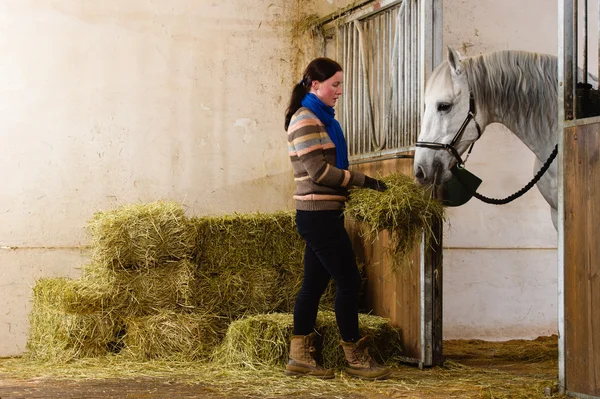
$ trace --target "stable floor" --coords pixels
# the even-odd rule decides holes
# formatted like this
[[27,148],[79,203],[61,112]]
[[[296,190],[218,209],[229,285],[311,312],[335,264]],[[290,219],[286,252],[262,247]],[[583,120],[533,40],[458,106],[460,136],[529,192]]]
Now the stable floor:
[[162,362],[131,363],[97,360],[89,360],[54,366],[34,364],[21,359],[0,359],[0,399],[43,398],[207,398],[295,398],[299,399],[332,398],[358,399],[411,398],[560,398],[557,392],[557,337],[553,336],[530,341],[489,342],[474,340],[444,341],[445,366],[422,370],[410,365],[394,365],[394,375],[386,381],[366,382],[349,378],[342,372],[337,373],[335,380],[325,381],[286,377],[278,369],[256,370],[216,369],[207,364],[167,363]]

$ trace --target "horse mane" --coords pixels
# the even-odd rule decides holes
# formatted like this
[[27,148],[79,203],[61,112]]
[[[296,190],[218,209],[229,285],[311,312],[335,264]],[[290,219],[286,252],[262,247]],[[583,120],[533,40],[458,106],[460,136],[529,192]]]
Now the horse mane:
[[[482,108],[493,114],[495,118],[491,122],[511,122],[529,130],[539,132],[554,128],[557,111],[557,84],[558,78],[557,57],[550,55],[510,50],[494,52],[462,59],[470,89],[477,104],[479,112]],[[449,62],[444,62],[432,73],[431,80],[444,87],[452,87]]]
[[510,118],[514,121],[518,119],[530,123],[546,121],[556,118],[557,108],[557,84],[558,80],[557,57],[551,55],[511,50],[494,52],[464,59],[463,63],[467,74],[467,78],[474,97],[478,103],[493,107],[501,118]]

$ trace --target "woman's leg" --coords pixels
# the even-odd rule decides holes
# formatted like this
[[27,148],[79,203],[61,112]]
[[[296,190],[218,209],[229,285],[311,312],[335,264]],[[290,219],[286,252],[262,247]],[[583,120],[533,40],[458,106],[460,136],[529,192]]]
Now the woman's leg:
[[320,299],[329,282],[330,277],[327,271],[309,245],[306,245],[304,256],[304,275],[301,288],[297,296],[294,308],[294,324],[293,335],[307,335],[313,332],[317,316]]
[[358,326],[358,293],[360,285],[360,274],[356,265],[355,257],[350,240],[344,226],[344,221],[341,211],[297,211],[297,226],[301,235],[314,255],[319,261],[321,268],[314,267],[313,275],[322,276],[318,280],[321,284],[313,282],[314,294],[319,293],[319,299],[326,287],[323,283],[323,275],[332,276],[336,284],[335,310],[337,323],[343,340],[347,342],[355,342],[359,339]]

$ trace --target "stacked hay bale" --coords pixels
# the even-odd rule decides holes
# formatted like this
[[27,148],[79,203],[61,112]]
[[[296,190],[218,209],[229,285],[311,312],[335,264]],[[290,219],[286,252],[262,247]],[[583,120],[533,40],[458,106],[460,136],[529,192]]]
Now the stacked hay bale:
[[33,296],[33,309],[30,315],[31,329],[27,347],[29,356],[38,359],[63,361],[81,357],[94,357],[120,351],[133,335],[127,333],[127,325],[134,323],[136,319],[166,311],[185,313],[194,308],[195,302],[196,265],[191,262],[196,252],[197,233],[186,217],[181,206],[175,203],[158,201],[154,203],[124,206],[113,210],[96,213],[88,226],[92,247],[91,263],[85,266],[81,280],[53,279],[42,279],[35,285]]
[[[146,204],[128,205],[95,214],[88,226],[92,251],[91,262],[83,268],[82,278],[75,280],[60,278],[39,280],[34,288],[27,356],[35,360],[64,362],[77,358],[113,355],[136,360],[162,359],[185,361],[208,360],[216,349],[219,354],[242,349],[232,344],[235,340],[248,339],[237,334],[239,323],[254,323],[252,317],[265,317],[264,322],[277,328],[279,318],[287,319],[282,338],[276,344],[285,347],[274,350],[286,352],[291,328],[291,314],[277,315],[291,312],[302,281],[304,243],[296,230],[294,212],[280,212],[269,214],[237,214],[218,217],[186,217],[180,203],[159,201]],[[332,348],[339,351],[337,333],[333,316],[330,312],[319,315],[320,327],[327,331]],[[323,311],[332,309],[335,292],[332,284],[321,302]],[[361,316],[361,323],[368,325],[371,316]],[[392,330],[386,321],[377,321],[380,330],[385,323]],[[340,351],[328,364],[336,364]],[[223,339],[231,323],[228,338]]]
[[[296,232],[294,214],[290,212],[186,218],[180,204],[160,201],[148,204],[129,205],[95,214],[88,226],[92,250],[91,263],[85,266],[80,280],[59,279],[41,279],[34,288],[33,309],[30,315],[31,327],[27,355],[38,360],[68,361],[73,358],[101,356],[118,352],[122,355],[140,359],[164,358],[182,360],[205,359],[223,337],[230,322],[249,314],[291,311],[302,280],[302,262],[304,243]],[[332,308],[334,292],[330,289],[323,301],[324,308]]]

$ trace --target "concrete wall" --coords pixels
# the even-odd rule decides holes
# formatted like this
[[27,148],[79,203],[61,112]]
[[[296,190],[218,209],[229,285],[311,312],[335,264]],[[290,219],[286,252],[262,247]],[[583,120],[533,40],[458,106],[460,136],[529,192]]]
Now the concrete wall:
[[42,276],[79,276],[79,268],[87,262],[85,226],[95,211],[131,202],[170,199],[186,204],[190,214],[268,211],[291,207],[292,180],[282,116],[292,82],[292,52],[290,31],[292,20],[303,14],[288,0],[178,1],[116,0],[85,2],[75,0],[0,1],[0,88],[0,119],[2,191],[0,198],[0,304],[0,357],[22,353],[26,340],[31,287]]

